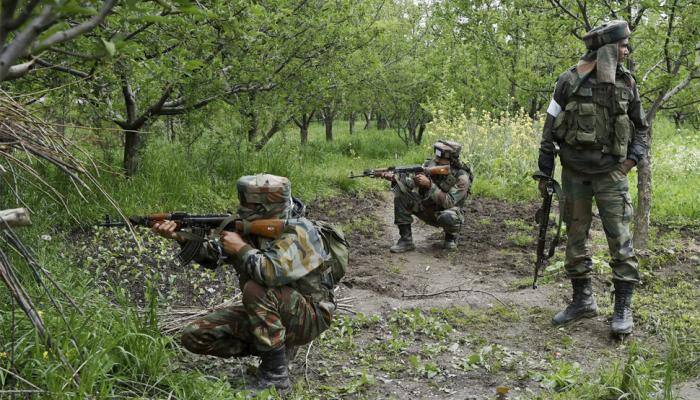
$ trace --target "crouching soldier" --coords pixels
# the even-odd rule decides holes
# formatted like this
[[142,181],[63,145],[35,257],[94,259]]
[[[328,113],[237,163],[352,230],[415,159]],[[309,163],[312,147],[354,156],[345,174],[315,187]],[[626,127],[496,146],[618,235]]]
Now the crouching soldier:
[[[264,219],[286,219],[284,231],[278,238],[272,239],[233,232],[222,231],[219,238],[203,242],[193,260],[206,267],[215,268],[223,261],[232,264],[239,276],[243,304],[222,309],[208,315],[185,328],[181,340],[185,348],[195,353],[227,358],[254,355],[261,359],[257,374],[258,382],[252,389],[261,390],[272,386],[281,391],[291,388],[288,372],[288,364],[297,346],[311,342],[330,326],[335,307],[333,287],[344,273],[347,262],[347,244],[340,231],[322,222],[315,223],[296,214],[289,179],[282,177],[262,174],[242,177],[236,182],[239,200],[238,217],[248,221]],[[177,240],[184,247],[188,246],[188,235],[178,232],[174,221],[165,221],[153,227],[154,232],[166,238]]]
[[434,145],[434,157],[424,163],[425,168],[441,165],[450,165],[450,174],[429,176],[424,174],[416,174],[412,176],[402,174],[398,175],[391,172],[384,172],[379,176],[392,182],[392,190],[394,194],[394,223],[398,226],[400,238],[396,244],[389,249],[393,253],[401,253],[414,250],[411,227],[414,215],[429,225],[443,228],[444,232],[443,248],[448,249],[456,248],[459,233],[464,220],[462,209],[468,196],[473,178],[470,168],[460,161],[461,145],[453,141],[439,140]]

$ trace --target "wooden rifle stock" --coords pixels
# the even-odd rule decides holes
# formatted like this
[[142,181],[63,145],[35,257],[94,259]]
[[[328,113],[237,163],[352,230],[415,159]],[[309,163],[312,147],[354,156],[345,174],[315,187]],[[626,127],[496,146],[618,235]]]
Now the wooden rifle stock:
[[425,171],[426,175],[435,176],[442,176],[449,175],[450,171],[450,166],[448,165],[436,165],[438,166],[426,167],[425,166]]
[[241,234],[259,236],[272,239],[275,239],[280,237],[286,225],[285,220],[277,219],[262,219],[252,221],[238,220],[234,221],[234,227],[235,231]]

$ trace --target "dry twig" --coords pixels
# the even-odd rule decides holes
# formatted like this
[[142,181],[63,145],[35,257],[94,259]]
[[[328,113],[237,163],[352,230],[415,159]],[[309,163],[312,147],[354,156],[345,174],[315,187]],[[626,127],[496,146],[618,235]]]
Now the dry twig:
[[463,289],[460,284],[460,286],[454,286],[437,292],[424,294],[410,294],[402,293],[402,298],[413,299],[426,298],[438,296],[444,294],[466,292],[482,293],[492,297],[504,306],[508,308],[512,308],[507,304],[505,303],[492,293],[486,291],[468,288]]

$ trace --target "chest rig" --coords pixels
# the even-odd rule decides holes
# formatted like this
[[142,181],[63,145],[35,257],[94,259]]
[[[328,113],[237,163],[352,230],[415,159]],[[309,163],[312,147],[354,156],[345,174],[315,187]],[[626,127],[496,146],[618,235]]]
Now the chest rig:
[[633,136],[634,126],[627,115],[629,104],[633,99],[633,94],[631,88],[631,78],[625,74],[617,79],[615,84],[605,83],[599,83],[592,77],[585,77],[579,82],[574,82],[572,92],[568,94],[564,109],[555,119],[553,127],[554,138],[559,142],[563,142],[577,149],[586,150],[599,150],[603,153],[625,158],[627,154],[627,148]]

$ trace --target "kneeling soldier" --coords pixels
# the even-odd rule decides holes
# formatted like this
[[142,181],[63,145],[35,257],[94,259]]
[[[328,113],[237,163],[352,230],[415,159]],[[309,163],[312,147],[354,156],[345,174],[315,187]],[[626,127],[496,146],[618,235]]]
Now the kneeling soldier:
[[461,149],[461,145],[453,141],[439,140],[434,145],[435,158],[427,160],[424,166],[449,165],[451,172],[447,175],[430,177],[420,173],[414,176],[396,175],[390,172],[383,173],[381,177],[391,181],[394,194],[394,223],[398,226],[400,238],[396,244],[389,249],[393,253],[401,253],[414,250],[415,246],[413,242],[411,224],[415,215],[429,225],[444,228],[444,237],[443,248],[448,249],[456,248],[459,232],[464,220],[462,209],[465,203],[474,177],[468,166],[462,163],[459,158]]
[[[241,177],[237,183],[239,200],[238,217],[248,221],[274,218],[288,220],[280,238],[272,239],[223,231],[219,239],[204,242],[194,260],[205,267],[216,268],[222,259],[232,263],[238,273],[243,304],[222,309],[208,315],[185,328],[181,339],[183,346],[194,353],[223,357],[258,356],[262,359],[257,372],[259,390],[273,386],[280,390],[291,388],[288,372],[288,364],[296,346],[309,343],[329,327],[336,307],[333,296],[333,287],[337,283],[331,266],[334,261],[325,247],[320,232],[311,221],[303,217],[293,218],[294,205],[292,200],[290,183],[287,178],[263,174]],[[187,246],[187,239],[177,232],[174,221],[166,221],[153,227],[153,232]]]

